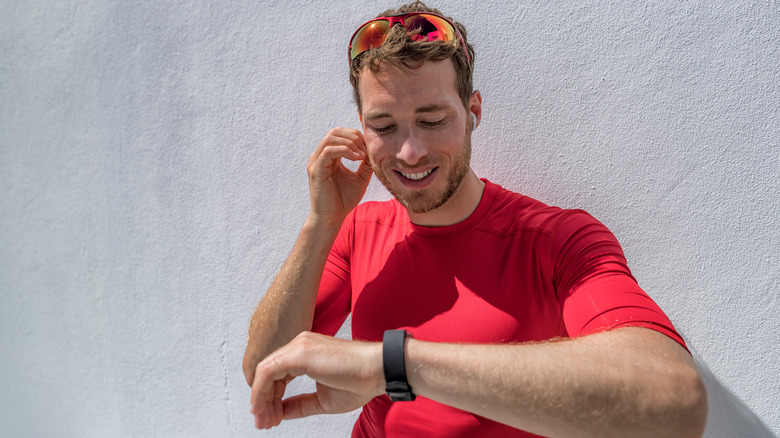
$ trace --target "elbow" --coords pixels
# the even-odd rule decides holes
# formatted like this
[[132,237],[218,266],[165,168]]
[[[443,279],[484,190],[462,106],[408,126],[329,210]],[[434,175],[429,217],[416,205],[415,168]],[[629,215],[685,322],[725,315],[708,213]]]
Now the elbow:
[[249,358],[250,354],[245,354],[243,359],[242,366],[244,374],[247,384],[251,387],[254,379],[256,363]]
[[256,345],[253,346],[252,340],[250,337],[250,342],[248,342],[242,362],[242,367],[247,384],[251,387],[253,383],[258,364],[268,355],[259,350]]
[[677,436],[695,438],[699,438],[703,436],[707,421],[708,411],[707,391],[703,380],[695,365],[690,365],[674,379],[676,386],[670,390],[674,396],[669,406],[670,425],[676,425],[675,429],[670,436]]
[[690,390],[691,394],[690,401],[687,407],[691,421],[692,437],[699,437],[703,436],[706,425],[708,414],[708,401],[706,387],[698,371],[696,371],[696,375],[695,382]]
[[242,367],[247,384],[251,387],[253,383],[258,364],[264,360],[273,350],[263,349],[259,343],[250,338],[246,348],[242,363]]

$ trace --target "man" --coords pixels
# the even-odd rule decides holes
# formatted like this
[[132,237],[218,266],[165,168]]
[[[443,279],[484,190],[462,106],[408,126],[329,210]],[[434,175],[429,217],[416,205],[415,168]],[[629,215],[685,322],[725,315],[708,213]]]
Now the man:
[[[308,161],[311,210],[290,256],[253,314],[243,367],[252,389],[252,408],[257,428],[270,428],[287,419],[326,413],[340,413],[363,407],[352,436],[404,436],[701,437],[706,419],[706,395],[701,379],[684,343],[662,311],[637,287],[616,239],[603,225],[582,211],[561,210],[504,189],[475,175],[470,166],[471,134],[481,121],[481,94],[472,90],[473,48],[467,43],[465,29],[418,2],[384,14],[360,27],[350,42],[351,77],[363,131],[335,127],[324,137]],[[395,197],[392,201],[359,204],[373,172]],[[317,381],[317,392],[283,399],[286,382],[305,374]],[[353,342],[332,338],[351,311]],[[347,170],[341,160],[361,162],[356,171]]]

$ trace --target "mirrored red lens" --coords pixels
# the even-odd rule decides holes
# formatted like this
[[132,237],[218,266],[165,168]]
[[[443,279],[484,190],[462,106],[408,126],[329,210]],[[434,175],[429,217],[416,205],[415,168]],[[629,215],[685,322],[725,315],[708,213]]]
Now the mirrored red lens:
[[436,16],[425,14],[419,14],[407,17],[404,22],[404,25],[411,38],[416,41],[435,41],[439,40],[452,43],[453,45],[457,45],[457,42],[454,29],[446,20]]
[[385,40],[389,29],[389,22],[386,20],[377,20],[368,23],[359,29],[355,34],[351,43],[350,56],[352,60],[357,56],[365,51],[375,48],[380,47]]

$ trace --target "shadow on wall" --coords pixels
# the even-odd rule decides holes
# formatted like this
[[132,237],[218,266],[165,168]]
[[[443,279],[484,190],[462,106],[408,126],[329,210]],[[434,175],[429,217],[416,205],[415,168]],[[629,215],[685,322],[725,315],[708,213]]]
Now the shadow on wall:
[[740,399],[721,384],[704,363],[697,360],[697,364],[703,376],[708,393],[709,413],[704,438],[778,438],[761,421]]

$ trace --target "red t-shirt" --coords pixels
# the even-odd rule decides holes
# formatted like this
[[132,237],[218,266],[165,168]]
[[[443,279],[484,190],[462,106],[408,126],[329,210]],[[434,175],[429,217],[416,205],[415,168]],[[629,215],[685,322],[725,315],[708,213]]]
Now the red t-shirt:
[[[313,331],[334,335],[351,311],[352,338],[380,342],[386,329],[409,329],[416,339],[440,342],[479,343],[514,343],[580,336],[624,326],[638,326],[656,329],[686,346],[661,309],[643,292],[629,271],[623,252],[613,234],[602,224],[582,210],[563,210],[506,190],[487,181],[484,194],[476,210],[462,223],[443,227],[426,227],[412,224],[404,207],[396,201],[362,203],[347,217],[329,255],[320,286],[314,320]],[[419,396],[415,402],[391,403],[385,395],[368,402],[355,426],[353,437],[458,437],[527,437],[536,436]]]

